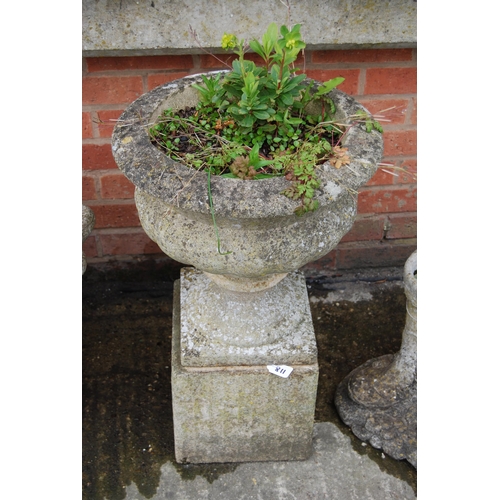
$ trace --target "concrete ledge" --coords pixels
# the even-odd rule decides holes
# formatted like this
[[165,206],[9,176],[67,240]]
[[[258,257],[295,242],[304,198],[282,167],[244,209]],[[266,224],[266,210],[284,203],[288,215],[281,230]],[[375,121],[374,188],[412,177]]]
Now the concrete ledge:
[[[201,53],[202,49],[195,43],[190,33],[190,26],[197,32],[200,44],[205,50],[220,51],[220,40],[224,32],[230,32],[247,39],[260,38],[269,23],[287,24],[287,10],[280,0],[257,0],[253,2],[229,2],[222,0],[195,0],[188,2],[181,0],[83,0],[82,40],[84,57],[149,55]],[[398,0],[370,2],[363,0],[334,0],[327,2],[303,1],[291,1],[291,15],[290,24],[302,23],[302,35],[309,49],[411,48],[416,47],[417,33],[417,3],[413,0]]]

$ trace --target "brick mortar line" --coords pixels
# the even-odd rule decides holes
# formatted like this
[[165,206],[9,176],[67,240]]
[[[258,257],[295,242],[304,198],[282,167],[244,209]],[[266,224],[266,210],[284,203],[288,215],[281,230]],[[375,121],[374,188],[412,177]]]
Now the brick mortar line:
[[146,254],[122,254],[112,255],[106,254],[106,257],[87,257],[86,259],[88,264],[111,263],[119,262],[122,263],[132,262],[136,261],[138,257],[149,256],[159,255],[163,255],[167,258],[174,261],[162,252],[158,253]]
[[95,137],[91,138],[83,138],[82,141],[82,145],[104,145],[111,144],[111,138],[109,137]]
[[364,95],[364,93],[366,86],[366,69],[360,68],[360,72],[358,82],[358,94],[360,95]]
[[375,213],[361,214],[357,214],[355,222],[361,222],[383,220],[386,222],[389,218],[391,216],[399,215],[404,214],[410,217],[417,216],[417,211],[412,212],[405,212]]
[[119,228],[101,228],[93,229],[90,235],[95,235],[93,236],[102,235],[126,234],[146,234],[142,226],[129,226],[131,227]]
[[408,243],[409,241],[417,243],[417,237],[411,237],[407,238],[401,238],[374,240],[365,240],[346,242],[339,242],[338,246],[333,250],[338,250],[340,246],[347,249],[353,246],[358,245],[362,247],[368,247],[370,244],[375,243],[380,247],[379,243],[382,243],[395,246],[399,243]]
[[[173,73],[184,72],[188,74],[195,74],[201,70],[196,68],[163,69],[159,69],[154,68],[150,69],[137,69],[115,70],[110,69],[108,70],[98,71],[92,72],[82,76],[82,81],[90,77],[99,77],[107,78],[115,76],[124,77],[131,77],[135,76],[140,77],[146,77],[150,75],[157,74],[164,74]],[[202,67],[201,71],[204,71]]]
[[89,111],[91,125],[92,137],[95,137],[99,135],[97,119],[98,119],[97,115],[97,111]]
[[96,197],[96,199],[84,200],[86,204],[87,203],[94,202],[98,202],[103,200],[102,196],[101,187],[100,176],[90,175],[85,174],[92,171],[82,169],[82,180],[83,182],[83,177],[85,177],[93,179],[94,183],[94,193]]
[[418,129],[417,125],[415,124],[410,124],[402,123],[392,124],[389,122],[381,122],[381,124],[384,130],[384,132],[392,132],[400,130],[401,131],[417,131]]
[[[99,237],[99,234],[94,234],[94,237],[96,248],[97,253],[99,257],[102,257],[104,255],[102,247],[102,244]],[[92,236],[92,233],[91,234]]]
[[[200,73],[206,73],[223,69],[222,67],[208,68],[202,68],[180,69],[162,69],[140,70],[110,70],[92,73],[83,76],[82,81],[90,77],[97,78],[119,78],[135,76],[147,81],[148,76],[161,75],[167,75],[175,73],[186,73],[186,76],[193,75]],[[360,64],[348,63],[327,63],[329,64],[314,63],[306,66],[306,75],[309,70],[314,71],[320,70],[329,71],[354,70],[382,69],[413,68],[418,68],[414,65],[408,66],[399,65],[395,66],[381,65],[376,65],[365,63]],[[303,66],[299,69],[303,70]]]
[[[122,76],[142,76],[150,74],[166,73],[212,71],[225,66],[221,64],[216,65],[216,67],[208,66],[202,66],[201,60],[193,61],[193,67],[165,68],[138,68],[116,69],[108,69],[86,72],[82,75],[82,79],[93,77],[107,77],[115,75]],[[358,61],[320,62],[313,62],[311,57],[306,56],[305,61],[306,61],[305,68],[307,73],[307,69],[358,69],[381,68],[418,68],[416,60],[392,61]],[[297,70],[304,70],[304,64],[297,64]]]
[[193,54],[191,55],[193,64],[193,69],[195,69],[199,70],[200,67],[201,69],[201,54]]
[[415,211],[411,212],[392,212],[388,214],[384,214],[387,216],[388,219],[390,217],[404,215],[410,217],[417,217],[418,213],[418,211]]
[[96,179],[100,179],[105,176],[108,175],[116,175],[120,174],[124,176],[124,175],[118,168],[116,169],[101,169],[83,170],[82,168],[82,172],[88,173],[89,175],[86,174],[86,176],[92,177]]
[[409,106],[407,107],[407,111],[405,114],[405,124],[411,124],[410,122],[414,119],[414,115],[418,114],[417,113],[417,105],[416,101],[417,99],[417,95],[414,96],[416,97],[412,97],[409,101]]
[[89,203],[89,207],[91,206],[96,207],[101,207],[121,205],[123,206],[130,205],[135,205],[135,198],[103,198],[100,194],[97,199],[88,200],[84,200],[84,203]]
[[[394,166],[400,167],[401,164],[407,161],[413,161],[417,162],[417,154],[413,155],[400,155],[402,156],[395,155],[391,155],[383,156],[381,161],[379,162],[378,169],[386,168],[390,169],[387,164]],[[386,164],[381,166],[380,163]]]
[[[223,67],[201,67],[199,68],[161,69],[139,70],[107,70],[89,73],[82,76],[82,81],[91,77],[96,78],[129,77],[139,77],[146,78],[151,75],[158,75],[184,72],[188,75],[215,71]],[[309,70],[325,70],[329,71],[340,70],[357,70],[377,69],[418,68],[414,63],[407,65],[389,65],[389,63],[379,63],[375,64],[365,63],[312,63],[306,64],[305,73]],[[299,68],[303,71],[303,66]]]
[[413,160],[417,160],[417,155],[412,155],[398,156],[390,155],[392,156],[387,155],[389,156],[384,156],[382,162],[385,163],[388,161],[400,161]]
[[[395,187],[400,189],[405,187],[408,186],[415,186],[415,190],[417,185],[416,183],[398,183],[396,184],[380,184],[365,186],[364,187],[368,189],[369,188],[373,188],[377,189],[378,187],[382,192],[386,192],[390,191],[386,188],[393,188]],[[370,189],[371,192],[374,189]],[[380,213],[384,213],[386,212],[382,212]]]
[[[325,62],[321,61],[313,62],[312,55],[322,51],[309,51],[305,53],[306,69],[310,66],[327,67],[333,66],[338,67],[343,66],[356,67],[360,66],[365,67],[417,67],[417,61],[416,55],[412,54],[410,59],[385,61],[341,61],[337,62],[333,61]],[[192,67],[139,68],[103,69],[90,71],[87,69],[81,73],[84,78],[92,75],[105,76],[109,74],[118,73],[129,76],[135,74],[153,71],[157,72],[160,71],[187,71],[195,69],[204,69],[201,58],[202,55],[210,56],[208,54],[186,54],[185,57],[191,56],[193,65]],[[216,54],[220,59],[225,54]],[[303,63],[296,66],[303,69]],[[138,59],[149,56],[137,56]],[[111,57],[111,59],[120,59],[117,57]],[[331,52],[336,53],[333,49]],[[215,58],[214,61],[218,62]]]
[[89,112],[89,113],[101,111],[122,111],[131,103],[115,104],[108,104],[105,103],[101,104],[82,104],[82,112]]
[[86,200],[83,202],[91,208],[94,206],[110,206],[114,205],[129,206],[134,206],[135,208],[135,203],[134,198],[118,199],[104,198],[106,199],[90,200]]
[[374,99],[379,100],[390,100],[405,99],[409,100],[417,97],[417,93],[403,93],[399,94],[393,93],[395,94],[353,94],[350,96],[357,100],[370,100]]
[[414,61],[395,61],[393,62],[358,62],[331,62],[325,63],[317,62],[313,63],[311,62],[309,66],[306,66],[306,73],[308,69],[323,69],[327,70],[344,69],[368,69],[373,68],[377,69],[384,68],[418,68]]
[[[358,189],[358,193],[361,192],[375,191],[379,190],[385,192],[395,191],[400,190],[403,188],[412,188],[412,190],[417,189],[417,183],[407,183],[403,184],[397,184],[379,185],[375,185],[363,186]],[[373,213],[379,213],[378,211]]]
[[362,94],[350,94],[354,98],[359,98],[367,100],[367,99],[386,100],[398,100],[398,99],[410,101],[412,99],[417,98],[417,93],[409,91],[410,92],[392,93],[384,93]]
[[[400,186],[398,187],[410,186],[414,185],[417,186],[417,181],[415,180],[412,182],[400,182],[399,177],[406,175],[411,176],[412,172],[408,171],[404,172],[399,172],[398,170],[394,170],[389,166],[381,166],[380,169],[384,169],[390,172],[394,172],[395,175],[391,175],[391,178],[393,178],[393,182],[388,184],[389,183],[374,184],[366,185],[362,186],[363,188],[374,187],[381,187],[379,188],[389,187]],[[402,168],[400,163],[398,166],[398,162],[392,162],[393,167]],[[358,190],[358,193],[361,188],[361,187]]]

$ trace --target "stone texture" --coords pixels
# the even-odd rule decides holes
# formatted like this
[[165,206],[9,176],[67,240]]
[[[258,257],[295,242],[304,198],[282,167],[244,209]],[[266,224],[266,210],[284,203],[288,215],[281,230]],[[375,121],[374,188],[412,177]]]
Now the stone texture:
[[349,382],[361,377],[375,377],[385,370],[389,369],[394,360],[394,355],[387,355],[382,357],[371,360],[352,372],[338,387],[335,397],[335,404],[343,421],[348,425],[356,436],[363,441],[369,443],[374,447],[382,450],[395,459],[407,459],[413,466],[417,467],[417,380],[398,393],[393,404],[372,405],[360,403],[354,400],[349,390]]
[[[95,222],[95,216],[91,209],[84,205],[82,205],[82,243],[89,236],[94,226]],[[87,264],[84,252],[82,252],[82,276],[86,269]]]
[[[136,187],[135,199],[142,225],[148,235],[168,255],[177,261],[217,275],[233,275],[260,280],[267,274],[283,274],[293,271],[331,251],[354,224],[357,207],[357,189],[372,177],[382,156],[383,142],[379,132],[367,133],[360,124],[350,127],[342,144],[348,148],[351,161],[349,168],[336,169],[327,162],[316,169],[321,185],[317,192],[319,209],[298,218],[293,212],[301,204],[280,194],[291,184],[283,177],[253,181],[245,181],[214,176],[210,179],[215,218],[217,223],[223,255],[218,253],[208,198],[208,178],[206,172],[198,172],[170,159],[151,144],[147,128],[166,107],[177,109],[196,104],[198,96],[191,84],[202,81],[199,75],[168,83],[142,96],[127,108],[113,132],[112,149],[117,165]],[[346,124],[358,110],[365,110],[355,100],[338,90],[333,90],[330,94],[337,108],[336,119]]]
[[[207,193],[208,176],[206,172],[198,172],[170,159],[150,142],[148,128],[164,110],[170,107],[175,110],[196,105],[198,101],[198,92],[190,85],[203,82],[200,75],[194,75],[167,83],[141,96],[124,111],[115,127],[112,137],[112,152],[117,165],[127,178],[139,189],[183,211],[195,212],[192,219],[211,216]],[[261,219],[271,216],[285,217],[292,215],[299,202],[291,200],[280,193],[291,183],[282,177],[249,182],[212,176],[211,185],[215,215],[227,214],[234,218],[244,218],[247,225],[254,226]],[[330,204],[340,206],[347,191],[350,195],[368,181],[375,173],[383,151],[382,135],[375,131],[368,133],[360,123],[350,127],[341,144],[348,148],[351,161],[348,168],[335,169],[327,162],[316,169],[321,185],[316,195],[321,206]],[[357,111],[368,111],[351,97],[334,88],[328,95],[334,101],[336,108],[335,121],[349,125]]]
[[376,448],[381,448],[392,457],[398,459],[406,459],[417,468],[417,277],[417,250],[407,260],[403,275],[407,300],[407,310],[405,327],[403,331],[401,349],[394,355],[386,355],[370,360],[354,370],[339,384],[335,397],[335,404],[340,416],[358,438],[369,442]]
[[[112,149],[117,165],[136,187],[135,200],[142,226],[150,237],[172,259],[199,269],[186,271],[177,287],[174,311],[172,375],[173,412],[176,461],[193,463],[286,460],[304,460],[310,455],[318,378],[317,352],[304,279],[295,270],[331,251],[354,223],[357,206],[357,189],[372,177],[382,156],[383,142],[380,132],[367,133],[360,124],[353,124],[344,135],[343,145],[348,148],[351,161],[348,169],[335,169],[328,162],[316,168],[322,185],[318,191],[319,209],[299,217],[293,212],[299,203],[281,195],[289,183],[284,177],[252,181],[227,179],[191,169],[169,158],[152,145],[147,130],[165,108],[180,109],[197,104],[198,94],[191,84],[202,82],[201,75],[196,75],[171,82],[140,97],[125,110],[113,132]],[[329,94],[336,104],[336,119],[341,123],[350,123],[350,117],[364,108],[343,92],[334,89]],[[294,368],[286,380],[269,372],[266,365],[286,364]],[[222,248],[218,251],[214,228],[215,217]],[[208,198],[208,181],[210,185],[214,209],[212,214]]]
[[181,296],[180,300],[181,316],[180,324],[181,344],[181,365],[186,366],[223,366],[285,364],[290,365],[303,364],[307,365],[316,363],[317,349],[305,280],[301,273],[292,273],[275,286],[263,291],[254,293],[235,292],[220,287],[198,270],[184,267],[181,271]]
[[[213,500],[217,499],[260,500],[276,499],[289,500],[414,500],[418,497],[410,485],[367,456],[360,455],[353,448],[349,438],[330,422],[314,424],[313,453],[307,461],[273,462],[260,462],[239,464],[234,470],[210,481],[200,476],[187,480],[183,478],[173,464],[167,463],[161,467],[161,479],[155,495],[148,500]],[[125,500],[146,500],[133,481],[124,490]]]
[[[172,345],[172,396],[176,461],[183,463],[238,462],[288,460],[303,460],[308,458],[312,451],[312,435],[319,368],[316,359],[309,365],[294,364],[292,374],[286,379],[269,373],[266,366],[255,364],[255,358],[251,357],[237,366],[182,366],[180,333],[181,327],[181,283],[178,279],[175,286]],[[230,353],[232,346],[228,345],[220,350]]]
[[[83,0],[82,43],[84,56],[175,54],[190,52],[201,53],[202,49],[220,51],[220,41],[224,32],[237,34],[239,38],[260,38],[270,21],[280,24],[301,23],[303,36],[309,48],[321,49],[340,48],[390,47],[394,48],[415,47],[417,39],[417,5],[415,1],[399,0],[372,2],[360,0],[336,0],[328,3],[327,7],[321,2],[303,1],[291,2],[291,20],[287,22],[287,9],[281,2],[258,0],[251,2],[229,2],[221,0],[172,0],[165,2],[161,0],[142,2],[131,1]],[[197,32],[199,47],[191,34],[190,26]]]

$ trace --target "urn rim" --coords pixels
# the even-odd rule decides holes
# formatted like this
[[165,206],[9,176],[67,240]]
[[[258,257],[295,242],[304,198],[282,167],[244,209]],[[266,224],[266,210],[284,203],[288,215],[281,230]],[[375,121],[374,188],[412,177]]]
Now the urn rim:
[[[162,85],[142,95],[128,106],[119,118],[112,135],[112,152],[119,169],[138,188],[168,203],[172,203],[181,209],[208,214],[210,210],[207,192],[208,176],[206,172],[197,171],[171,159],[152,144],[147,130],[162,110],[170,107],[169,102],[180,103],[186,95],[192,100],[192,84],[202,82],[201,74],[184,77]],[[215,214],[255,218],[271,216],[290,216],[300,204],[280,194],[291,183],[282,177],[249,181],[211,176],[211,192],[213,197]],[[381,134],[373,129],[369,134],[360,123],[352,126],[345,135],[343,146],[347,147],[351,160],[349,168],[336,169],[327,162],[319,166],[317,174],[321,184],[316,196],[320,205],[334,202],[342,190],[355,190],[372,177],[382,156],[383,142]],[[334,89],[329,94],[335,103],[338,117],[347,124],[352,123],[352,117],[358,110],[367,111],[364,107],[344,92]],[[207,72],[204,76],[218,72]]]

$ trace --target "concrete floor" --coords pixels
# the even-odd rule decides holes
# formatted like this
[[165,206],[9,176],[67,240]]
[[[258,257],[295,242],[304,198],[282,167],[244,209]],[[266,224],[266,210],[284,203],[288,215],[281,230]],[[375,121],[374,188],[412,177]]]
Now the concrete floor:
[[396,499],[416,498],[416,471],[407,461],[397,461],[357,439],[339,419],[333,403],[336,386],[349,372],[369,359],[398,351],[405,319],[405,300],[402,281],[402,267],[354,271],[333,276],[307,276],[312,315],[317,339],[320,375],[317,399],[314,450],[313,456],[305,462],[277,462],[242,464],[179,465],[174,461],[170,379],[170,360],[173,282],[178,276],[178,268],[169,265],[122,270],[105,270],[89,265],[83,277],[83,496],[86,500],[193,499],[238,498],[253,499],[281,498]]

